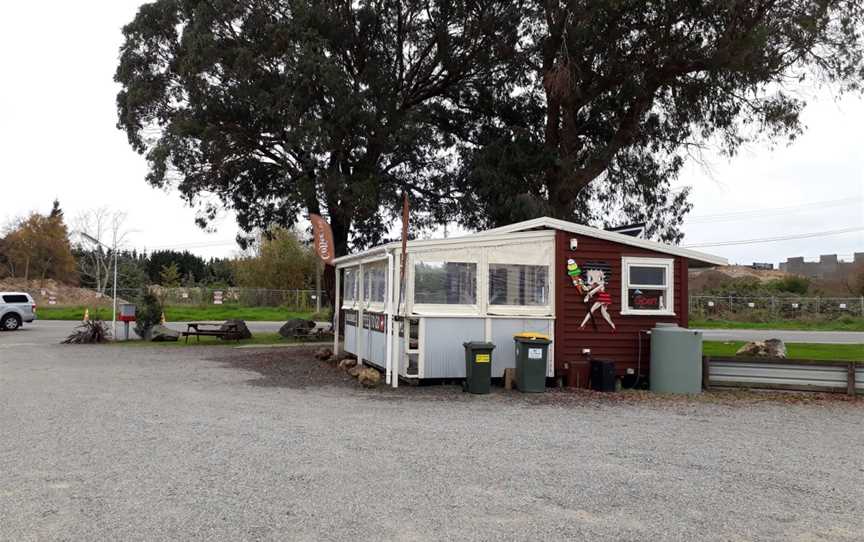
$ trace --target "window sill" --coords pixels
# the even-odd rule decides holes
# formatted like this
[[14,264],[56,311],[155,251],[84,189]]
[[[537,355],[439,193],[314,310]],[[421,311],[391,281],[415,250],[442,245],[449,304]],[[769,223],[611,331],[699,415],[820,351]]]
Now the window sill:
[[620,311],[620,315],[625,316],[668,316],[672,317],[676,316],[675,311],[663,310],[643,310],[623,309]]

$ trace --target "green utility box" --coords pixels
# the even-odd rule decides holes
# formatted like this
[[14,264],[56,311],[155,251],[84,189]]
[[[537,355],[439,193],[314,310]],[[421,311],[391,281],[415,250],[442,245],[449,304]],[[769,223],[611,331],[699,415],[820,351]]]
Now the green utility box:
[[486,394],[490,393],[492,358],[492,352],[495,347],[494,344],[486,342],[467,342],[462,344],[465,348],[466,362],[466,378],[463,386],[463,390],[476,394]]
[[531,333],[521,333],[514,336],[515,344],[516,376],[516,382],[519,390],[528,393],[534,393],[545,392],[546,386],[546,376],[548,361],[548,347],[553,342],[543,335]]

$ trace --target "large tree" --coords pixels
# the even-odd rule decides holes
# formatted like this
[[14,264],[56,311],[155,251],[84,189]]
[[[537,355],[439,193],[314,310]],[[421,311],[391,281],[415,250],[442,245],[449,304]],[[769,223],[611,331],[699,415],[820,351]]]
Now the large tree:
[[32,213],[9,226],[5,237],[2,241],[3,258],[9,275],[27,280],[38,278],[43,281],[48,278],[66,282],[75,282],[77,278],[75,262],[68,236],[68,232],[59,203],[55,201],[52,211],[47,215]]
[[150,168],[147,180],[155,186],[175,185],[189,202],[200,206],[199,222],[204,226],[222,206],[235,210],[241,228],[248,233],[275,225],[291,226],[302,214],[319,213],[329,218],[339,254],[380,241],[399,208],[403,189],[412,193],[416,216],[434,221],[439,202],[451,195],[441,182],[450,163],[452,125],[468,103],[497,87],[505,91],[524,11],[523,0],[161,0],[142,6],[134,20],[123,29],[125,40],[115,78],[123,87],[117,98],[119,122],[134,149],[146,155]]
[[672,242],[680,240],[682,216],[689,210],[686,190],[676,192],[670,189],[689,153],[710,146],[732,155],[743,143],[757,139],[794,138],[802,129],[799,117],[805,102],[794,90],[828,84],[841,91],[859,90],[862,77],[862,36],[864,3],[859,0],[680,0],[644,1],[537,0],[525,17],[531,21],[525,42],[524,77],[504,101],[487,108],[492,114],[485,121],[465,126],[462,165],[453,177],[465,198],[457,209],[468,226],[497,225],[544,214],[603,226],[626,220],[648,222],[648,234]]

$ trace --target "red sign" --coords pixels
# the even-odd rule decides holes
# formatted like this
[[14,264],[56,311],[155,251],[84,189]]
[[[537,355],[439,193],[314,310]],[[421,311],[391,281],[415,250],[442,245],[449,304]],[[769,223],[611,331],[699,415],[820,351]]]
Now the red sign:
[[325,264],[332,265],[335,258],[335,250],[332,231],[330,225],[319,215],[313,213],[310,217],[314,232],[314,244],[316,252]]

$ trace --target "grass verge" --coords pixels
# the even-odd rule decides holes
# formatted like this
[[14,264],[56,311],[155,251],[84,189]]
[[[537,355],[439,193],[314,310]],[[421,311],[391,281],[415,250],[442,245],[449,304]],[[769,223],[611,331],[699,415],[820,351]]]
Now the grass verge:
[[727,320],[690,320],[689,327],[704,329],[760,329],[783,330],[822,331],[864,331],[864,318],[845,316],[835,320],[816,320],[812,321],[802,320],[776,320],[764,322],[746,322]]
[[[298,312],[276,307],[245,307],[225,305],[203,307],[171,306],[165,308],[165,314],[167,322],[198,321],[222,321],[230,319],[239,319],[249,321],[284,321],[294,318],[308,318],[312,316],[312,312]],[[55,320],[78,321],[82,320],[86,307],[39,307],[37,316],[42,320]],[[109,307],[90,308],[90,317],[94,319],[111,320],[113,310]]]
[[[825,344],[803,343],[787,343],[787,357],[791,359],[805,359],[831,361],[864,361],[864,344]],[[703,354],[707,356],[719,356],[723,357],[734,356],[736,351],[746,343],[742,341],[703,341]]]

